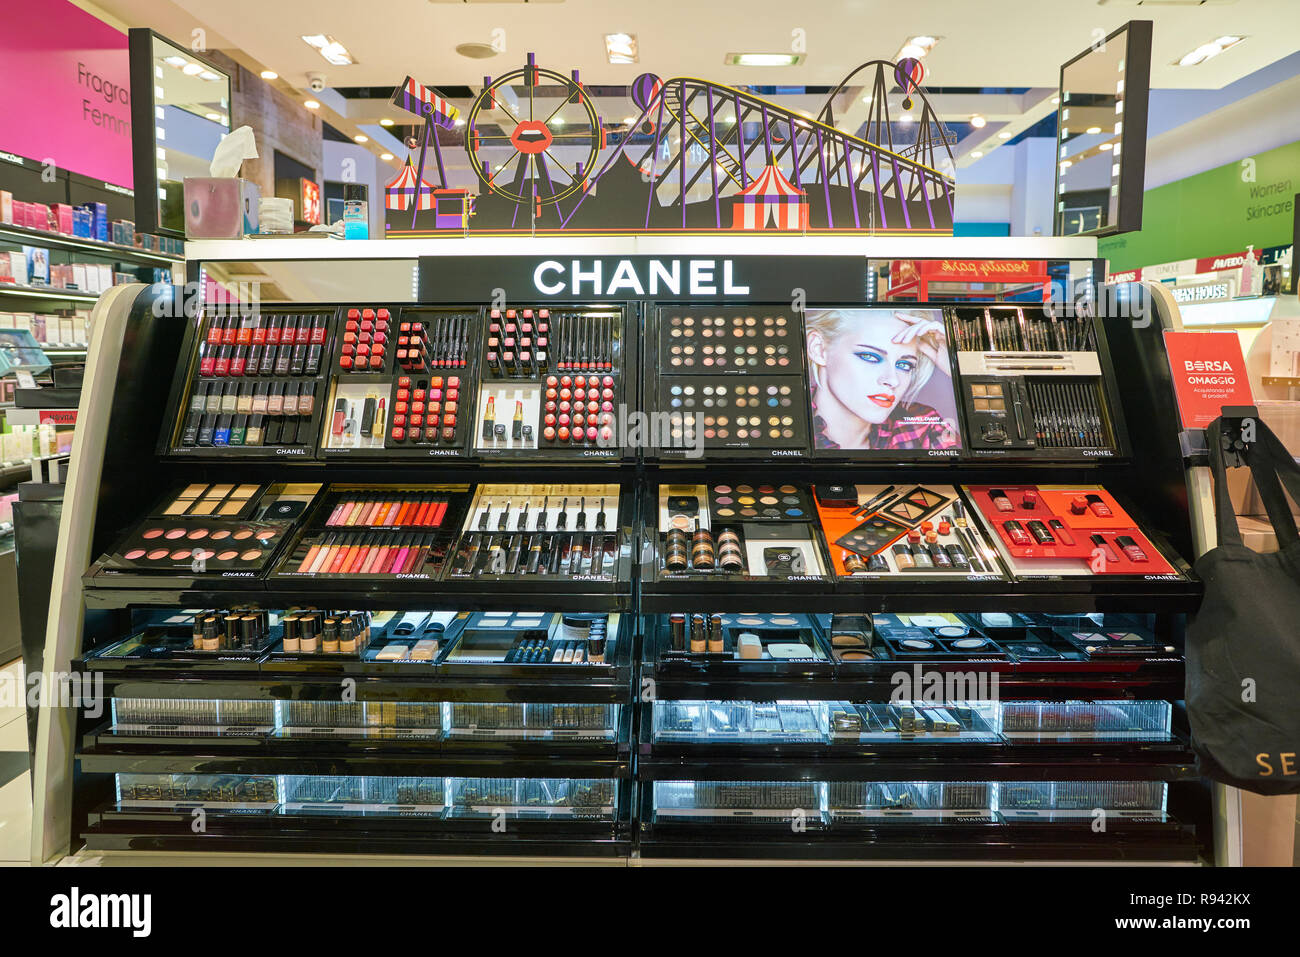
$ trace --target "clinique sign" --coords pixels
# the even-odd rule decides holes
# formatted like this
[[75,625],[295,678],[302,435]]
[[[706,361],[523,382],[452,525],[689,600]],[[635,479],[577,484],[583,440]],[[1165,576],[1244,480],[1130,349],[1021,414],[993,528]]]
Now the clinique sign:
[[809,301],[852,303],[864,301],[866,289],[866,259],[857,256],[569,256],[555,255],[482,257],[454,256],[422,256],[419,266],[419,301],[427,303],[650,300],[665,302],[676,300],[742,302],[790,302],[800,290]]

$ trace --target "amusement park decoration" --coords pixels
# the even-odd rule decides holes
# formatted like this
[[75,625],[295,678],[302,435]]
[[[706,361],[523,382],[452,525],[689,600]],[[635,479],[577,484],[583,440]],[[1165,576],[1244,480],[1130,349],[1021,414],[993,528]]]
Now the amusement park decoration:
[[[531,52],[524,67],[485,81],[464,117],[446,98],[408,77],[395,92],[393,102],[424,121],[422,135],[407,139],[412,157],[386,189],[386,232],[391,237],[472,234],[546,234],[707,233],[758,230],[801,233],[951,233],[955,191],[949,137],[921,88],[925,69],[919,60],[872,61],[854,69],[828,97],[816,119],[781,106],[744,89],[691,78],[663,79],[646,72],[627,91],[638,114],[623,123],[605,124],[596,101],[574,71],[567,75],[541,67]],[[834,112],[836,98],[860,72],[870,79],[871,109],[855,134],[836,127]],[[450,186],[443,146],[464,148],[475,183],[471,189]],[[900,94],[911,122],[896,130],[890,117],[889,94]]]

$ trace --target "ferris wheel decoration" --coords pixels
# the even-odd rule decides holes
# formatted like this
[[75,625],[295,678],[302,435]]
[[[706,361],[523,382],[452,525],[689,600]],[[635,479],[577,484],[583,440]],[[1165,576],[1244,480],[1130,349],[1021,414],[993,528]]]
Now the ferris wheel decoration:
[[606,142],[602,121],[575,71],[569,76],[537,66],[534,54],[529,53],[526,66],[496,78],[485,77],[484,88],[468,111],[466,147],[470,163],[481,183],[495,195],[539,213],[542,206],[556,204],[588,188],[591,172]]

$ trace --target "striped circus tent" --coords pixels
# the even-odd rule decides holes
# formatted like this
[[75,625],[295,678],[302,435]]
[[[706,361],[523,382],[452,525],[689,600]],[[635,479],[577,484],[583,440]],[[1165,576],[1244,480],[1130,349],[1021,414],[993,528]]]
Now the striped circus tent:
[[809,224],[809,209],[805,191],[795,188],[774,164],[770,164],[748,187],[736,194],[733,209],[733,230],[763,230],[770,225],[777,230],[794,230],[807,229]]
[[385,186],[385,204],[387,209],[402,211],[409,210],[412,201],[418,199],[418,210],[429,210],[435,208],[434,189],[426,182],[418,178],[408,155],[402,170],[397,177]]

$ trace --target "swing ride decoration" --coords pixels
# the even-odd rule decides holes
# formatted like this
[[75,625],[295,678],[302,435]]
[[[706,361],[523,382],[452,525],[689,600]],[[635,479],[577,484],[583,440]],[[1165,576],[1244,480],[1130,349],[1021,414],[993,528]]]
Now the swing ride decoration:
[[[871,61],[856,68],[831,92],[816,118],[786,108],[747,91],[704,80],[640,75],[628,90],[637,113],[633,122],[606,124],[576,70],[568,75],[540,67],[531,52],[524,67],[485,81],[464,118],[450,101],[409,77],[395,91],[393,103],[424,121],[422,134],[406,140],[412,154],[385,191],[386,231],[391,238],[476,234],[605,235],[649,233],[951,234],[955,196],[954,164],[948,136],[921,87],[925,69],[919,60]],[[859,73],[870,79],[870,107],[857,135],[835,127],[835,99]],[[464,148],[476,188],[450,187],[444,147]],[[889,96],[901,94],[902,115],[891,116]]]

